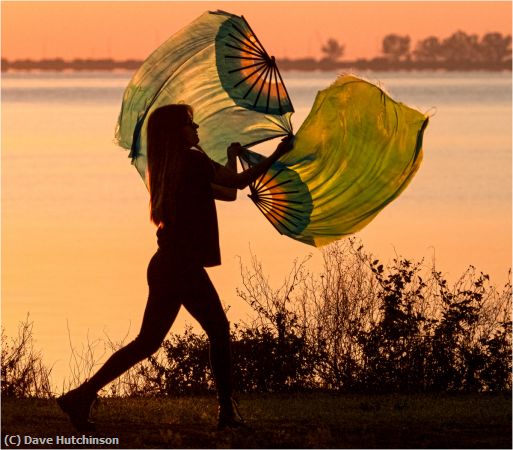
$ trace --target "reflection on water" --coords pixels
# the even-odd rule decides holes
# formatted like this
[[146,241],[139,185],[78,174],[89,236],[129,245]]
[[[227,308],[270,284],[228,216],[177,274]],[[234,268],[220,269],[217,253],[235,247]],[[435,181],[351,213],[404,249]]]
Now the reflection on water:
[[[148,194],[135,169],[131,168],[126,152],[113,144],[113,134],[122,95],[130,74],[4,74],[2,82],[2,322],[8,334],[14,334],[16,324],[30,312],[37,341],[58,378],[67,372],[69,355],[68,329],[75,346],[107,335],[115,341],[136,335],[147,296],[145,275],[146,265],[155,249],[155,231],[148,218]],[[367,249],[385,261],[398,254],[419,259],[436,257],[439,268],[453,280],[471,263],[502,284],[511,262],[511,74],[365,73],[367,79],[377,81],[399,100],[425,111],[437,108],[426,133],[424,161],[419,172],[407,190],[358,235]],[[311,268],[321,267],[320,251],[277,234],[243,192],[236,203],[218,204],[223,266],[208,270],[226,305],[230,305],[229,316],[232,322],[246,318],[249,309],[236,297],[235,288],[240,284],[239,257],[248,262],[251,247],[276,285],[283,280],[294,259],[313,253]],[[317,91],[334,81],[335,73],[283,73],[296,110],[293,121],[297,130],[307,115]],[[180,315],[175,330],[181,330],[188,315]]]

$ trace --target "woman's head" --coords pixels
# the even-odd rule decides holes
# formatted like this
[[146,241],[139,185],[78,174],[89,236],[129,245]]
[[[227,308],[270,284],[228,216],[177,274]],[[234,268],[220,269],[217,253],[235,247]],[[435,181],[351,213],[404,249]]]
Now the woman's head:
[[199,142],[196,131],[198,127],[193,121],[193,112],[191,106],[184,104],[174,104],[161,107],[152,112],[148,120],[147,133],[148,147],[152,147],[153,151],[165,151],[165,148],[170,147],[178,149],[188,148],[195,145]]
[[162,106],[151,113],[148,120],[147,131],[147,156],[150,196],[151,220],[159,226],[163,219],[164,195],[175,192],[179,181],[181,165],[181,153],[198,144],[199,140],[197,132],[198,125],[194,123],[192,109],[189,105],[180,104]]

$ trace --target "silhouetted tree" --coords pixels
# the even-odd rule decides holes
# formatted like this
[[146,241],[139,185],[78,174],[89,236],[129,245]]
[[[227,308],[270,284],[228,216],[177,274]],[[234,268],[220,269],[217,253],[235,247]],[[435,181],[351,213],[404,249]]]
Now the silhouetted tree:
[[336,61],[342,57],[345,51],[345,46],[340,44],[336,39],[330,38],[325,45],[323,45],[321,49],[324,55],[325,55],[324,59],[331,61]]
[[417,43],[413,52],[414,59],[418,61],[428,62],[432,62],[439,61],[443,59],[442,50],[442,46],[438,38],[434,36],[431,36],[418,42]]
[[488,33],[483,36],[479,44],[479,47],[482,59],[487,62],[501,62],[511,58],[512,49],[511,48],[512,39],[511,35],[504,36],[500,33],[495,32],[493,33]]
[[442,44],[441,52],[445,61],[461,62],[478,61],[480,60],[480,54],[478,36],[474,34],[473,35],[469,35],[462,31],[458,31],[443,41]]
[[410,36],[401,36],[394,34],[388,34],[383,40],[382,47],[382,51],[385,56],[390,59],[396,61],[407,59],[409,55],[410,49]]

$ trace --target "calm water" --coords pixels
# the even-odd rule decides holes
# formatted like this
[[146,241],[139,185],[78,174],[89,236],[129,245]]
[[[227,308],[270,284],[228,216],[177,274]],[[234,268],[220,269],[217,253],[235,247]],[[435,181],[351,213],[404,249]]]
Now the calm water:
[[[107,336],[115,342],[136,336],[146,299],[146,264],[155,250],[154,229],[148,221],[148,195],[126,153],[113,144],[113,134],[122,95],[130,74],[111,74],[5,74],[2,79],[2,323],[9,335],[15,334],[16,324],[30,313],[38,348],[42,349],[48,363],[53,365],[56,384],[69,372],[70,344],[80,350],[88,341],[93,344]],[[470,263],[490,274],[497,285],[504,282],[511,263],[511,74],[478,73],[434,74],[362,73],[367,79],[380,83],[392,96],[433,116],[425,136],[423,165],[407,191],[358,235],[368,250],[386,261],[398,254],[429,261],[435,256],[438,266],[451,279],[456,279]],[[248,263],[251,249],[261,260],[274,285],[278,288],[295,259],[312,253],[311,268],[316,271],[322,262],[318,250],[278,235],[243,193],[238,202],[218,205],[223,266],[209,270],[233,322],[247,318],[248,308],[237,298],[235,290],[240,284],[239,256]],[[292,72],[283,74],[296,110],[293,122],[296,130],[307,115],[316,93],[335,79],[335,73],[305,74]],[[194,321],[182,312],[174,330],[180,332],[185,321]],[[96,346],[97,357],[102,359],[103,347],[99,342]]]

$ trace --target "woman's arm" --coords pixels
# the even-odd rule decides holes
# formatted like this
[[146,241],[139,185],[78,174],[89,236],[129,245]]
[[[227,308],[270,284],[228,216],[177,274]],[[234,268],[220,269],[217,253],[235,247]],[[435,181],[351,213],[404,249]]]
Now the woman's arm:
[[[220,167],[217,171],[213,181],[216,185],[223,186],[227,188],[238,189],[243,189],[262,175],[268,170],[270,166],[282,156],[293,148],[292,140],[292,136],[286,136],[280,143],[271,155],[257,164],[240,173],[230,170],[225,167]],[[231,144],[228,151],[238,155],[243,148],[239,144]]]
[[[229,201],[235,201],[237,197],[237,188],[223,186],[212,182],[213,193],[216,200]],[[239,148],[235,149],[230,146],[227,151],[227,162],[223,168],[223,166],[219,166],[217,171],[222,170],[227,170],[237,175],[237,160],[236,160],[239,150]]]

